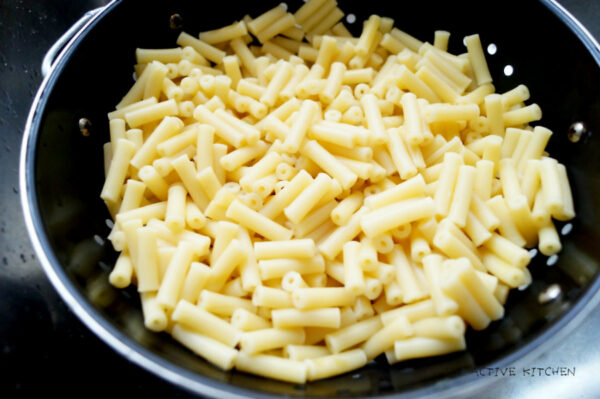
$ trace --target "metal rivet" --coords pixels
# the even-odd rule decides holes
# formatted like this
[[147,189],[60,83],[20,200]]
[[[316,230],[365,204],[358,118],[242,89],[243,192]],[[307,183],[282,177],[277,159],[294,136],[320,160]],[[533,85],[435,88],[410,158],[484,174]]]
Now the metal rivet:
[[574,143],[579,142],[587,132],[587,131],[586,127],[584,123],[580,121],[573,123],[569,128],[567,133],[568,137],[569,140]]
[[561,287],[557,284],[553,284],[549,286],[539,294],[538,298],[538,302],[541,304],[546,304],[551,302],[559,298],[562,292]]
[[78,123],[81,134],[86,137],[90,135],[91,126],[91,122],[86,118],[81,118]]
[[170,28],[174,30],[178,30],[182,28],[183,26],[183,20],[181,16],[181,15],[176,13],[176,14],[171,15],[170,20]]

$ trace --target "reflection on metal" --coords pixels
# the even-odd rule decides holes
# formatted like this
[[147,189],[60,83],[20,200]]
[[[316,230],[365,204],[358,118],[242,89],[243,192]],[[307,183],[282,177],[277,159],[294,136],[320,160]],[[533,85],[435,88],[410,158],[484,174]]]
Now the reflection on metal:
[[97,267],[98,263],[104,255],[104,248],[98,245],[96,241],[92,238],[88,238],[81,241],[75,245],[71,251],[68,269],[73,273],[79,277],[88,278]]
[[[410,382],[419,382],[426,383],[442,376],[446,378],[454,374],[460,374],[466,370],[473,370],[476,363],[472,355],[465,351],[437,357],[435,362],[428,363],[428,367],[421,369],[407,367],[399,364],[390,368],[389,372],[389,376],[392,385],[397,392],[401,392]],[[380,380],[383,376],[378,376]]]
[[146,329],[143,323],[143,318],[141,312],[133,307],[133,305],[129,308],[125,308],[119,315],[119,322],[124,326],[124,331],[136,341],[141,342],[147,342],[148,340],[147,336],[153,334],[153,333]]
[[81,201],[64,198],[59,197],[55,203],[48,204],[48,210],[45,212],[48,214],[47,221],[48,230],[52,232],[53,235],[60,237],[65,237],[80,221],[85,212],[85,206]]
[[79,129],[82,135],[86,137],[90,135],[91,123],[88,118],[80,118],[78,123]]
[[504,339],[505,343],[512,344],[514,344],[518,342],[522,339],[523,335],[523,330],[516,324],[514,324],[502,330],[502,335]]
[[587,132],[587,129],[584,123],[580,121],[573,123],[569,128],[567,132],[568,139],[572,142],[575,143],[579,142],[584,136]]
[[174,30],[178,30],[182,29],[183,25],[183,19],[181,15],[176,13],[172,15],[171,15],[169,24],[170,28]]
[[93,304],[101,308],[105,308],[111,305],[115,300],[117,295],[116,290],[109,284],[106,273],[100,272],[91,277],[87,282],[86,287],[88,297]]
[[538,295],[538,302],[543,305],[547,304],[559,298],[562,293],[562,288],[556,283],[549,286]]
[[[558,267],[572,279],[577,284],[581,286],[587,285],[594,277],[598,271],[600,267],[597,256],[593,255],[595,248],[589,248],[584,247],[582,242],[577,243],[573,240],[565,240],[565,247],[563,250],[564,253],[569,255],[568,258],[558,263]],[[593,246],[593,243],[588,244]]]

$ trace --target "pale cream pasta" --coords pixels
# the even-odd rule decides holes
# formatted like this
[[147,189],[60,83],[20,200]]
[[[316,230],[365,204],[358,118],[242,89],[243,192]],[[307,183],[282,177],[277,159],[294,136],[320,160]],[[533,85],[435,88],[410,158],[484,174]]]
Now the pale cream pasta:
[[466,349],[466,330],[480,330],[503,317],[509,290],[531,284],[529,249],[537,248],[544,257],[558,254],[563,246],[555,221],[566,222],[577,215],[567,168],[545,151],[553,131],[537,124],[543,114],[525,85],[497,94],[482,46],[486,38],[473,34],[464,38],[464,54],[448,53],[451,32],[436,30],[429,44],[396,27],[392,18],[373,14],[360,24],[361,33],[355,38],[341,20],[344,14],[335,0],[308,0],[295,12],[282,4],[223,26],[205,26],[201,32],[181,32],[170,49],[136,49],[136,81],[108,117],[107,142],[104,146],[105,183],[99,192],[115,222],[108,238],[119,255],[108,281],[119,289],[134,284],[139,292],[144,323],[150,331],[166,333],[199,356],[222,370],[237,370],[298,385],[356,370],[380,355],[391,364],[414,358],[439,356]]

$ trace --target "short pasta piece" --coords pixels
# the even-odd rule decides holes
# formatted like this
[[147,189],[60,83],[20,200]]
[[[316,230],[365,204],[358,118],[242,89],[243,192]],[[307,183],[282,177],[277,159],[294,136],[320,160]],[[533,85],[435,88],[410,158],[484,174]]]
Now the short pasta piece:
[[487,39],[475,34],[462,38],[463,54],[452,54],[451,32],[434,30],[432,44],[401,29],[392,18],[374,14],[355,26],[362,28],[355,38],[343,21],[344,14],[336,0],[307,0],[295,11],[282,4],[221,26],[203,26],[200,33],[182,31],[169,48],[137,48],[134,83],[107,116],[107,142],[103,145],[105,180],[98,192],[114,222],[108,238],[119,255],[107,281],[118,289],[134,285],[139,293],[144,326],[154,332],[164,332],[204,360],[223,370],[233,369],[293,384],[304,384],[356,370],[378,357],[392,364],[410,359],[438,356],[467,349],[466,330],[482,330],[503,317],[510,290],[530,285],[530,250],[536,247],[543,256],[557,255],[563,248],[558,224],[577,217],[568,169],[546,151],[553,131],[538,124],[543,115],[539,104],[530,103],[530,90],[525,84],[497,94],[482,44]]

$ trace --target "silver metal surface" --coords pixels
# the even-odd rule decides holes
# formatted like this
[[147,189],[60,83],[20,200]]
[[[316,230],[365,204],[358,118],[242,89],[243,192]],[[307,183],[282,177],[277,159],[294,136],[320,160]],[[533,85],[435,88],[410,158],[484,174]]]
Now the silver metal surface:
[[50,52],[43,58],[46,65],[46,74],[33,101],[25,126],[21,147],[19,170],[20,199],[23,210],[26,228],[34,250],[41,265],[48,278],[67,305],[91,331],[125,358],[152,373],[180,387],[185,387],[191,391],[202,392],[207,396],[217,398],[227,397],[233,399],[243,399],[244,397],[215,389],[183,376],[146,357],[141,353],[118,338],[102,323],[85,309],[53,267],[48,255],[43,248],[42,239],[34,225],[33,214],[29,199],[30,188],[26,176],[28,149],[33,144],[30,140],[32,132],[32,124],[37,112],[38,105],[52,75],[56,52],[61,57],[67,51],[69,46],[82,34],[85,27],[95,19],[99,17],[117,0],[113,0],[105,7],[101,7],[86,13],[87,17],[81,19],[74,25],[55,43],[54,47],[60,44],[60,50]]
[[571,142],[576,143],[580,141],[587,132],[587,130],[584,123],[579,121],[572,124],[569,128],[567,134],[568,134],[568,138]]
[[[600,380],[597,375],[600,365],[600,329],[600,310],[597,306],[571,333],[565,336],[554,345],[539,356],[522,365],[513,367],[514,375],[509,375],[510,370],[494,370],[478,378],[490,379],[494,381],[486,392],[478,397],[482,399],[512,398],[525,399],[584,399],[600,397]],[[502,371],[507,376],[501,376]]]
[[94,9],[87,12],[66,31],[49,49],[43,59],[41,69],[43,77],[48,76],[60,53],[70,41],[74,39],[79,32],[91,21],[93,17],[100,13],[106,7],[100,7],[95,9]]
[[[476,398],[563,398],[567,399],[600,397],[600,380],[595,375],[600,366],[600,330],[596,327],[600,326],[600,293],[588,304],[588,312],[583,312],[570,324],[570,328],[559,336],[555,336],[544,345],[537,348],[526,358],[509,370],[492,370],[481,375],[478,387],[486,386],[486,392],[478,391]],[[71,295],[55,273],[53,273],[47,257],[43,255],[39,239],[33,230],[31,218],[26,216],[26,224],[32,240],[34,248],[47,275],[68,305],[88,326],[106,342],[128,359],[178,385],[184,385],[194,390],[205,389],[206,396],[223,397],[221,392],[200,387],[195,383],[157,365],[132,350],[114,337],[88,314],[83,309]],[[28,145],[29,129],[33,115],[33,111],[29,117],[23,141],[20,166],[21,170],[20,191],[21,201],[27,216],[30,211],[27,201],[27,185],[24,178],[25,152]],[[61,51],[65,45],[76,37],[77,29],[56,48],[52,55],[45,56],[46,72],[51,72],[52,61]],[[34,109],[47,83],[47,78],[42,84],[34,100],[32,109]],[[91,21],[96,13],[80,24],[80,27]],[[462,397],[469,397],[467,392],[463,392]],[[230,394],[226,397],[234,397]]]
[[543,291],[539,294],[538,299],[539,303],[544,305],[549,303],[559,298],[562,292],[562,290],[559,285],[555,283],[549,286]]
[[88,118],[80,118],[78,124],[80,131],[81,132],[83,136],[88,136],[90,135],[91,123]]

